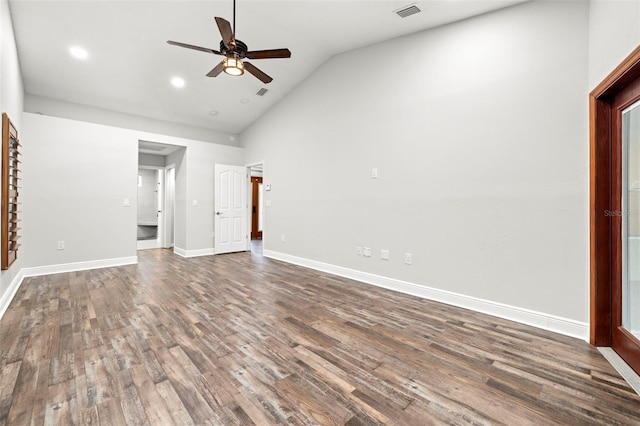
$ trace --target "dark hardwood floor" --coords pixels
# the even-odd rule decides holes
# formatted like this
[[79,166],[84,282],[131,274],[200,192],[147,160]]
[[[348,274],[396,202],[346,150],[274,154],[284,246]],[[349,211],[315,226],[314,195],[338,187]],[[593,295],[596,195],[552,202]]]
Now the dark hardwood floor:
[[139,265],[27,278],[0,323],[0,425],[123,425],[220,424],[365,425],[492,424],[523,425],[640,424],[640,399],[596,350],[585,342],[531,327],[389,291],[246,253],[183,259],[166,250],[139,251]]

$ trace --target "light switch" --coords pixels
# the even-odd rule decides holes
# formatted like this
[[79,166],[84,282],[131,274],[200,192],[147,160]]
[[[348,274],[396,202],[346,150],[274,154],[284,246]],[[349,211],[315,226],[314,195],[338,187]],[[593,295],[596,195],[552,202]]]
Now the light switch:
[[123,202],[123,206],[126,207],[130,207],[130,199],[128,198],[124,198]]
[[198,200],[196,199],[195,198],[192,202],[192,206],[194,207],[198,206]]

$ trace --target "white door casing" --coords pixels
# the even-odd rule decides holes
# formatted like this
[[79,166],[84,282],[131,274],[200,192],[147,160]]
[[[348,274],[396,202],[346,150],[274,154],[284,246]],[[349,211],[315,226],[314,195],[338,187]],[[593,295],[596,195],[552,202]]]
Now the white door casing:
[[174,234],[174,230],[175,226],[174,222],[175,210],[175,165],[170,165],[165,168],[165,186],[164,227],[164,239],[162,247],[173,247],[175,239]]
[[243,166],[235,166],[220,164],[215,164],[215,169],[214,222],[215,254],[243,251],[247,250],[247,169]]

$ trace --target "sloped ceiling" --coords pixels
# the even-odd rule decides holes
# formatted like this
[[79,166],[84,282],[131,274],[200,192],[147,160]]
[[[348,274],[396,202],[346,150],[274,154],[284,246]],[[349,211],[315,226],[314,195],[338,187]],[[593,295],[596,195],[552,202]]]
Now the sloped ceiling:
[[[235,35],[253,50],[288,47],[293,53],[290,59],[255,60],[251,62],[275,79],[266,86],[248,73],[238,78],[222,74],[214,79],[205,76],[222,58],[218,56],[168,45],[167,39],[218,49],[220,37],[213,17],[220,16],[232,22],[233,1],[160,1],[144,0],[108,1],[86,0],[56,1],[11,0],[10,6],[26,93],[34,95],[208,129],[239,133],[277,102],[333,55],[393,38],[417,32],[524,2],[520,0],[467,0],[395,1],[332,0],[260,1],[238,0]],[[89,52],[89,57],[82,62],[69,55],[70,46],[81,46]],[[421,9],[420,13],[404,18],[393,12],[412,4]],[[178,89],[169,84],[174,75],[185,79],[185,87]],[[393,72],[393,52],[389,52],[389,73]],[[256,94],[263,87],[269,90],[263,97]],[[366,68],[347,71],[366,73]]]

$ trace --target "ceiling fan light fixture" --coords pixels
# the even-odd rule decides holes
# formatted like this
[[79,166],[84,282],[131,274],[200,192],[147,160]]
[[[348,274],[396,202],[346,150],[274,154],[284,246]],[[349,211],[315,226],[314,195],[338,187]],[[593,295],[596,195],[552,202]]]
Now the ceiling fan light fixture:
[[234,57],[226,57],[223,62],[224,68],[224,72],[230,75],[235,76],[240,76],[244,74],[244,65],[240,58]]
[[265,84],[270,83],[273,79],[250,62],[243,63],[242,59],[246,58],[249,60],[259,59],[290,58],[291,54],[290,50],[286,48],[249,51],[247,45],[235,37],[235,9],[236,0],[233,0],[233,27],[229,21],[221,17],[214,17],[222,39],[219,45],[219,51],[209,48],[168,40],[168,44],[200,51],[217,55],[224,56],[223,61],[219,63],[205,75],[208,77],[216,77],[224,71],[227,74],[233,76],[239,76],[243,75],[245,70],[261,81]]

